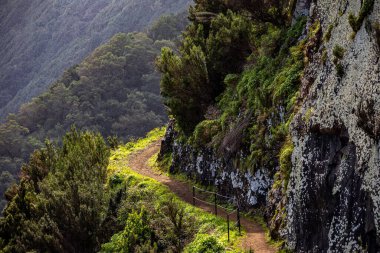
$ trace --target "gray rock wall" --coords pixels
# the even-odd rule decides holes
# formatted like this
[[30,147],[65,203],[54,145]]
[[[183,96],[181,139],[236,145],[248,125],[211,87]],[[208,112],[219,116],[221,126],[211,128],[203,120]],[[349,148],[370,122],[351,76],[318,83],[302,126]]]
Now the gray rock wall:
[[293,21],[295,21],[295,19],[301,16],[308,16],[309,14],[310,7],[312,0],[297,0],[297,1],[294,12],[293,13]]
[[[376,1],[371,15],[366,18],[355,36],[348,20],[349,12],[358,15],[361,5],[360,1],[342,1],[322,0],[315,3],[315,18],[320,21],[324,34],[328,29],[329,25],[333,25],[330,40],[325,42],[306,71],[305,80],[316,80],[311,82],[304,81],[302,89],[304,102],[302,108],[292,123],[292,135],[295,146],[292,158],[293,168],[288,188],[287,221],[287,238],[290,247],[298,252],[380,252],[380,136],[379,132],[380,120],[380,97],[379,46],[376,41],[373,28],[380,20],[380,2]],[[337,44],[345,50],[343,58],[339,61],[344,71],[343,77],[339,77],[335,68],[333,50]],[[327,59],[324,64],[322,55],[327,53]]]
[[265,205],[267,193],[273,183],[272,176],[268,174],[268,170],[260,169],[252,173],[248,171],[241,171],[234,166],[232,160],[227,161],[217,156],[213,149],[209,148],[195,148],[189,145],[182,143],[175,139],[176,133],[173,127],[173,122],[171,122],[167,129],[166,135],[162,142],[160,156],[162,157],[165,153],[172,152],[172,160],[171,173],[181,173],[192,179],[205,185],[214,185],[219,193],[234,198],[234,204],[239,204],[241,208],[246,208]]

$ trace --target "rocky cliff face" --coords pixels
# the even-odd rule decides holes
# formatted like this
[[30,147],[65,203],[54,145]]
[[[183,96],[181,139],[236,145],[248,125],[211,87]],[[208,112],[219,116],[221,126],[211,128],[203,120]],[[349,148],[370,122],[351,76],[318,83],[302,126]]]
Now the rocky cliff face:
[[[292,170],[287,188],[280,173],[272,174],[279,168],[262,168],[252,173],[239,171],[233,162],[216,154],[215,150],[208,148],[195,148],[177,141],[173,125],[169,126],[167,135],[163,143],[163,151],[172,153],[172,172],[184,172],[190,177],[207,184],[214,184],[224,193],[236,196],[244,207],[266,207],[268,222],[273,236],[285,239],[288,247],[296,252],[380,252],[380,91],[380,46],[379,42],[380,2],[375,0],[372,8],[367,8],[372,1],[299,0],[293,16],[308,15],[307,29],[318,27],[318,32],[305,53],[308,58],[300,89],[299,109],[290,127],[294,148],[292,156]],[[241,151],[240,159],[245,160],[245,154]]]
[[313,56],[313,60],[305,71],[302,90],[303,94],[303,105],[291,126],[293,141],[295,146],[292,158],[293,166],[288,192],[287,217],[287,236],[290,247],[298,252],[378,252],[380,245],[380,141],[379,129],[380,125],[380,99],[379,46],[376,41],[376,27],[380,21],[380,1],[375,1],[372,12],[367,15],[355,35],[349,21],[350,13],[358,17],[366,4],[371,1],[339,1],[321,0],[311,5],[311,20],[319,20],[325,35],[324,43],[320,47],[318,53]]
[[196,148],[176,140],[177,133],[174,129],[174,122],[170,122],[166,134],[161,146],[161,157],[171,151],[172,157],[171,173],[182,173],[195,180],[205,185],[213,185],[217,187],[219,193],[229,196],[234,197],[234,203],[239,204],[241,208],[248,208],[254,206],[261,206],[265,204],[267,192],[273,182],[272,177],[266,169],[259,169],[253,174],[247,171],[243,171],[237,170],[231,159],[222,159],[213,149],[204,147],[202,148]]

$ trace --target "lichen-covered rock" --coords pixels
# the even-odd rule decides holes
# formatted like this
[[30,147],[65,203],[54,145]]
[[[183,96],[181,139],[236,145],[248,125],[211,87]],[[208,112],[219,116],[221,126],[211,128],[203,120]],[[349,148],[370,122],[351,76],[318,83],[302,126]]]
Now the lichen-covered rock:
[[264,204],[266,200],[267,192],[272,183],[272,178],[268,175],[266,170],[258,170],[253,174],[247,171],[241,171],[233,166],[233,165],[230,161],[226,161],[216,156],[212,149],[204,148],[196,149],[188,145],[184,145],[176,142],[173,146],[173,158],[171,170],[172,173],[180,172],[185,173],[188,177],[196,180],[196,181],[206,185],[213,185],[217,188],[219,193],[228,196],[233,197],[235,204],[239,204],[241,208],[251,207]]
[[177,135],[177,134],[174,128],[175,122],[174,120],[170,120],[166,129],[165,135],[163,139],[161,141],[160,150],[158,156],[158,158],[159,160],[163,160],[165,155],[168,154],[172,153],[173,149],[172,146]]
[[293,21],[297,20],[295,19],[301,16],[308,16],[309,14],[310,7],[312,0],[298,0],[296,5],[295,8],[293,15]]
[[[326,39],[314,60],[305,72],[313,82],[303,82],[303,106],[295,117],[291,126],[293,142],[295,146],[292,158],[293,167],[288,188],[287,219],[287,238],[289,247],[297,252],[380,252],[380,137],[379,133],[380,91],[379,48],[371,26],[380,21],[380,2],[375,0],[372,12],[367,14],[359,31],[355,34],[348,21],[350,13],[358,16],[362,5],[370,1],[343,1],[321,0],[315,2],[316,17],[320,20],[324,34],[330,29],[331,38]],[[344,48],[343,57],[337,59],[339,55],[334,48]],[[324,53],[325,61],[321,60]]]
[[200,147],[196,148],[190,145],[182,143],[175,139],[176,133],[174,129],[174,122],[170,122],[168,126],[165,137],[162,142],[164,144],[161,149],[162,155],[166,154],[162,151],[172,152],[172,164],[170,168],[170,173],[181,173],[186,175],[190,178],[205,185],[214,185],[220,194],[232,197],[234,204],[238,204],[242,208],[246,208],[265,205],[268,190],[273,183],[272,176],[268,174],[268,170],[260,169],[252,173],[248,171],[242,171],[234,166],[232,160],[227,160],[218,156],[216,152],[211,148]]

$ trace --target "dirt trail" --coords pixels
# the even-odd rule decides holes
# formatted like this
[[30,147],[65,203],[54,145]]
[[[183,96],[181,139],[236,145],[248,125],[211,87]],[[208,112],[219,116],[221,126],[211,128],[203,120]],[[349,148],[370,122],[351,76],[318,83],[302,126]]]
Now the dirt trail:
[[[157,153],[160,147],[160,142],[156,142],[145,149],[130,156],[128,164],[133,170],[140,174],[154,179],[168,186],[171,191],[188,203],[192,204],[192,191],[191,186],[186,183],[172,179],[166,175],[152,170],[148,164],[148,160],[156,153]],[[261,226],[241,216],[241,224],[245,230],[247,235],[242,243],[242,247],[247,250],[252,249],[256,253],[272,253],[276,252],[276,249],[267,243],[265,237],[265,233]],[[201,208],[211,213],[214,213],[214,208],[206,204],[197,202],[196,206]],[[218,207],[218,216],[226,217],[226,212]],[[236,217],[232,217],[231,220],[236,221]]]

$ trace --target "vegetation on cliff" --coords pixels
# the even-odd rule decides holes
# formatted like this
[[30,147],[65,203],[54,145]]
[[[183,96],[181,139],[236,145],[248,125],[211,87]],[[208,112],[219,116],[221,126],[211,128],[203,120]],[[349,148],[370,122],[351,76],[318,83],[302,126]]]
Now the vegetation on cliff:
[[[273,186],[285,194],[291,168],[291,157],[293,146],[289,136],[289,125],[300,103],[299,94],[300,81],[306,64],[320,41],[320,23],[315,21],[309,28],[309,32],[305,32],[306,18],[300,18],[291,24],[290,18],[293,8],[294,1],[264,1],[241,1],[236,5],[229,1],[196,1],[196,5],[189,11],[193,21],[186,30],[179,52],[164,48],[160,58],[157,62],[159,69],[163,74],[161,81],[161,92],[170,114],[174,116],[179,134],[178,140],[199,148],[210,147],[224,160],[231,160],[238,171],[249,171],[253,174],[259,169],[265,168],[276,181]],[[279,206],[268,212],[268,222],[273,218],[275,225],[270,222],[270,228],[277,232],[286,216],[284,206]]]
[[[10,185],[19,165],[34,148],[38,148],[22,168],[20,182],[10,187],[6,192],[8,203],[0,220],[0,248],[5,252],[50,251],[61,252],[237,252],[237,230],[232,228],[232,243],[227,241],[226,228],[222,220],[180,201],[164,185],[135,173],[128,166],[130,157],[140,151],[147,158],[158,149],[154,144],[163,136],[164,129],[153,130],[146,138],[120,145],[119,139],[130,140],[167,120],[158,92],[172,117],[161,152],[148,159],[151,164],[166,172],[184,171],[188,177],[229,193],[241,211],[257,205],[251,213],[262,215],[272,239],[277,239],[281,252],[287,252],[286,246],[299,251],[357,249],[376,251],[376,193],[377,152],[370,154],[377,146],[375,93],[366,88],[373,79],[375,55],[371,44],[361,39],[358,47],[336,38],[351,28],[361,36],[361,26],[378,41],[379,28],[376,22],[367,22],[366,17],[371,14],[375,1],[364,0],[355,14],[347,12],[344,25],[338,22],[327,24],[318,11],[308,17],[291,18],[295,1],[259,0],[196,0],[189,13],[191,22],[181,36],[179,32],[187,23],[183,17],[170,15],[157,20],[147,33],[116,34],[106,45],[99,48],[82,63],[69,69],[47,92],[21,108],[18,114],[10,116],[0,127],[0,166],[7,169],[0,175],[0,193]],[[62,139],[58,138],[74,123],[81,129],[96,130],[101,134],[72,130]],[[161,89],[157,86],[160,76],[154,67],[154,59],[160,51],[162,55],[155,60],[156,65],[161,74]],[[363,67],[358,67],[367,56],[372,60]],[[100,134],[108,137],[108,146]],[[154,163],[155,157],[161,157],[161,161]],[[53,139],[42,144],[45,137]],[[285,235],[287,245],[282,243]]]
[[[167,48],[163,49],[161,57],[157,62],[159,68],[163,75],[161,82],[161,91],[165,103],[176,120],[180,129],[193,143],[200,143],[217,147],[224,152],[235,154],[239,150],[244,150],[249,157],[249,162],[246,167],[254,169],[260,166],[276,167],[277,161],[272,157],[278,157],[278,152],[287,135],[287,122],[293,112],[297,98],[300,77],[303,69],[305,40],[299,41],[305,22],[302,18],[291,27],[286,25],[287,19],[281,14],[286,10],[279,10],[275,2],[268,10],[265,4],[260,11],[265,14],[260,15],[250,11],[250,6],[232,9],[229,5],[218,4],[201,1],[192,9],[193,23],[186,29],[179,55]],[[199,21],[197,17],[201,10],[214,13],[208,21]],[[284,18],[278,22],[268,22],[269,16],[275,13],[277,18]],[[229,145],[229,151],[225,150]]]

